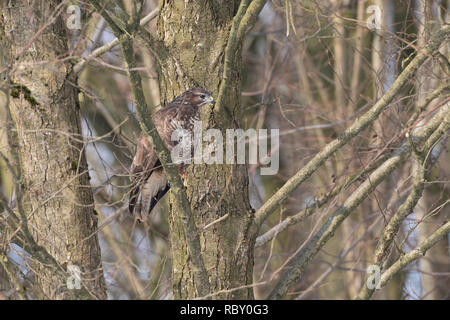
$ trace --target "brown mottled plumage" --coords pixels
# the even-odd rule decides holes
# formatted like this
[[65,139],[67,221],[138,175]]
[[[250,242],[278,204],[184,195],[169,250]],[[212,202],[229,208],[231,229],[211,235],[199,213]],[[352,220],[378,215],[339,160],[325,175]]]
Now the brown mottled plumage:
[[[130,169],[131,185],[129,200],[129,211],[136,216],[139,221],[144,220],[148,215],[159,200],[166,194],[170,187],[159,160],[146,136],[142,134],[139,139],[135,155]],[[156,128],[165,146],[171,151],[178,141],[171,141],[172,134],[175,129],[180,128],[193,132],[194,122],[200,120],[199,106],[214,102],[209,92],[200,88],[194,88],[186,91],[169,103],[163,108],[153,114],[152,118]]]

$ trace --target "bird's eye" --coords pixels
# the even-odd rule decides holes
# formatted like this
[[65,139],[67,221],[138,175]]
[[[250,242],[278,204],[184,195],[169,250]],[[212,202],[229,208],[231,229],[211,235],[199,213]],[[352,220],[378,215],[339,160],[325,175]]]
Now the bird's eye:
[[202,94],[200,96],[201,99],[205,99],[206,97],[206,95]]

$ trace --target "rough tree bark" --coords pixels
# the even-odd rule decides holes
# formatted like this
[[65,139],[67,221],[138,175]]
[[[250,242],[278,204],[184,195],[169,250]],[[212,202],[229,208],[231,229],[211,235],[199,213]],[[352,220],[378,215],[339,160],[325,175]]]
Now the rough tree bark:
[[[199,229],[218,219],[224,218],[200,233],[203,257],[210,281],[213,298],[236,299],[253,299],[253,288],[249,286],[252,282],[253,250],[256,232],[253,222],[254,215],[249,203],[248,192],[248,175],[245,165],[226,165],[191,165],[187,171],[187,177],[185,181],[187,196],[190,201],[196,224]],[[210,91],[217,97],[223,73],[223,59],[233,19],[241,1],[234,0],[194,1],[175,0],[177,1],[160,1],[160,14],[158,24],[158,34],[160,63],[159,78],[162,105],[190,87],[202,87]],[[172,206],[169,220],[173,265],[172,279],[175,298],[196,298],[196,281],[191,270],[191,263],[186,245],[185,235],[176,211]],[[212,109],[202,113],[203,129],[217,128],[225,132],[225,128],[239,127],[240,98],[241,46],[239,45],[234,57],[231,83],[233,87],[230,94],[225,97],[226,112],[214,113]]]
[[36,280],[42,290],[41,297],[53,299],[72,298],[82,299],[91,298],[106,299],[106,294],[97,235],[97,219],[94,209],[81,134],[80,114],[77,99],[77,91],[73,84],[77,82],[70,77],[71,65],[67,60],[60,60],[68,51],[68,41],[62,16],[66,9],[66,5],[62,5],[60,1],[35,1],[18,0],[2,2],[0,13],[0,39],[6,52],[6,66],[10,79],[10,110],[17,133],[17,143],[15,147],[19,156],[22,184],[23,208],[27,219],[26,223],[37,245],[43,248],[54,257],[61,270],[66,271],[67,265],[77,265],[81,270],[82,290],[68,290],[64,281],[43,265],[36,262],[34,266]]

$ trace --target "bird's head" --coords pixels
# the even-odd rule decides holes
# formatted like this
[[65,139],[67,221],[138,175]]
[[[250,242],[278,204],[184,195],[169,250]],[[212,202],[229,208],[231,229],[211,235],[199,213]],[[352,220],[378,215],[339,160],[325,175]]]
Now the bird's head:
[[191,88],[184,92],[177,100],[181,98],[183,104],[184,103],[200,106],[206,104],[212,103],[214,105],[215,101],[211,94],[207,90],[200,88]]

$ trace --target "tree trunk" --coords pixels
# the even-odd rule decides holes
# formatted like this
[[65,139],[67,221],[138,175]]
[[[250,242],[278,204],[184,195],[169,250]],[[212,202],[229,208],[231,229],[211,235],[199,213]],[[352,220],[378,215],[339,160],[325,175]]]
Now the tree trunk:
[[[256,233],[253,223],[253,212],[250,206],[248,196],[248,173],[245,165],[214,165],[197,164],[189,166],[185,183],[198,230],[221,217],[228,216],[202,231],[200,237],[203,257],[210,281],[213,298],[232,299],[253,299],[253,288],[249,286],[252,282],[253,256],[253,249]],[[158,37],[165,50],[159,50],[162,65],[159,71],[159,78],[162,106],[190,87],[202,87],[217,95],[222,77],[224,52],[233,19],[240,1],[192,1],[176,0],[160,2],[160,15],[158,23]],[[172,206],[169,218],[173,264],[172,275],[174,298],[180,299],[196,297],[196,282],[187,250],[185,236],[177,213]],[[226,127],[239,127],[240,96],[241,47],[236,52],[234,59],[232,78],[234,89],[226,98],[226,104],[229,114],[215,114],[212,109],[202,114],[203,128],[219,128],[224,134]]]
[[6,58],[10,79],[10,110],[17,133],[17,152],[20,159],[22,202],[23,212],[27,218],[26,224],[38,246],[42,247],[55,259],[61,270],[66,271],[69,265],[76,265],[81,271],[81,290],[69,290],[65,281],[56,277],[55,273],[33,259],[36,280],[42,292],[41,298],[52,299],[74,298],[78,299],[95,298],[101,299],[106,298],[106,293],[97,234],[97,218],[94,211],[92,194],[82,140],[79,108],[77,99],[76,80],[70,78],[71,64],[62,58],[68,53],[68,41],[63,20],[60,14],[66,12],[66,5],[62,5],[60,1],[39,1],[32,4],[25,0],[2,2],[0,21],[0,34],[6,53]]

